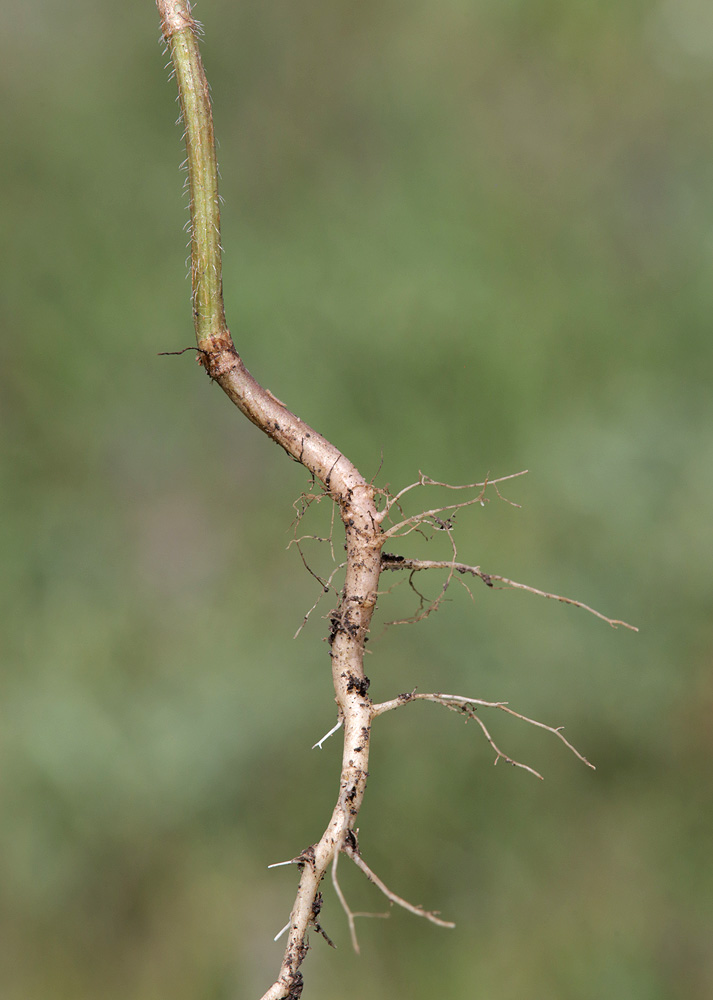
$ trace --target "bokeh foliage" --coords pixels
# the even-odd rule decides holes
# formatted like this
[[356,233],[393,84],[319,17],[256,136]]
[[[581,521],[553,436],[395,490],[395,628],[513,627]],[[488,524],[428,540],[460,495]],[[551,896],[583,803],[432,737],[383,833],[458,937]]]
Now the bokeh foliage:
[[[545,771],[545,782],[499,766],[476,731],[433,706],[415,705],[377,724],[361,840],[367,859],[395,890],[458,921],[447,933],[400,913],[361,926],[362,957],[351,955],[344,919],[328,887],[323,922],[340,951],[315,940],[305,968],[308,996],[598,1000],[603,996],[705,1000],[713,991],[711,507],[713,484],[710,317],[713,313],[713,42],[703,1],[441,0],[203,2],[205,58],[213,90],[223,178],[226,306],[235,341],[256,376],[350,455],[366,473],[399,488],[424,472],[457,483],[530,468],[507,492],[523,509],[496,502],[458,516],[459,556],[491,571],[572,595],[642,626],[638,637],[527,594],[455,589],[438,614],[411,628],[374,629],[368,668],[377,699],[416,685],[495,699],[559,725],[599,768],[591,774],[547,735],[491,719],[503,748]],[[0,846],[2,998],[178,1000],[259,996],[272,980],[282,949],[271,941],[291,907],[295,872],[265,869],[319,837],[337,789],[338,739],[319,753],[308,748],[334,721],[321,607],[296,643],[290,638],[318,592],[287,541],[305,475],[240,417],[186,356],[156,357],[191,343],[175,102],[158,45],[154,4],[3,2],[2,313],[2,744]],[[378,910],[383,902],[341,863],[353,907]],[[381,621],[415,609],[404,586],[382,601]],[[447,546],[417,541],[399,550],[446,557]],[[309,531],[328,529],[326,502],[316,507]]]

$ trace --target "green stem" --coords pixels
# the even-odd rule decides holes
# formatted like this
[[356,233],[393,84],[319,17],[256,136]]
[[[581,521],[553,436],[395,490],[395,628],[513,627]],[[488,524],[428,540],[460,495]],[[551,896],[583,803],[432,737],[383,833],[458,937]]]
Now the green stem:
[[210,95],[198,47],[196,23],[192,17],[188,0],[169,3],[157,0],[164,37],[169,48],[177,80],[185,132],[190,199],[192,296],[197,345],[203,350],[210,350],[216,341],[224,341],[228,336],[223,301],[218,176]]

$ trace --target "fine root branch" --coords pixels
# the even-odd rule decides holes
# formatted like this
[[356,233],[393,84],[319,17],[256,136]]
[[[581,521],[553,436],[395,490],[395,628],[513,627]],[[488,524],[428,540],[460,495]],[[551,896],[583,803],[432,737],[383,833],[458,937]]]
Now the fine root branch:
[[[317,541],[329,543],[332,559],[336,562],[333,543],[333,537],[335,522],[335,507],[332,502],[331,508],[330,531],[328,537],[321,537],[313,535],[297,536],[297,529],[312,504],[319,504],[324,498],[329,498],[329,494],[323,490],[317,493],[311,493],[303,492],[293,504],[296,514],[293,524],[294,530],[294,537],[288,548],[294,542],[298,543],[307,538]],[[313,479],[311,485],[315,485]]]
[[423,593],[415,586],[413,573],[410,573],[408,580],[409,587],[414,593],[419,600],[419,605],[417,611],[413,615],[406,618],[392,620],[385,622],[385,627],[406,624],[413,624],[426,618],[432,613],[438,609],[446,594],[452,579],[453,574],[450,572],[443,584],[441,590],[435,599],[429,601]]
[[336,506],[332,501],[329,533],[325,536],[313,534],[296,534],[303,519],[313,504],[318,504],[325,498],[331,499],[326,491],[321,492],[304,492],[293,504],[296,514],[293,524],[294,536],[287,545],[288,550],[294,545],[297,549],[302,563],[309,573],[320,585],[320,591],[314,603],[305,614],[293,637],[297,638],[305,627],[312,613],[316,610],[324,595],[331,591],[338,597],[340,592],[332,584],[336,575],[347,566],[345,562],[336,565],[328,577],[324,578],[314,570],[308,561],[303,548],[303,542],[328,543],[332,562],[336,564],[333,535],[334,536]]
[[[407,618],[389,621],[384,624],[388,627],[392,625],[411,624],[422,620],[438,609],[446,594],[454,575],[457,555],[457,550],[452,528],[452,520],[447,521],[439,521],[439,526],[447,535],[450,542],[452,553],[452,559],[444,567],[449,569],[447,576],[437,597],[429,602],[414,584],[414,578],[417,568],[413,569],[408,578],[409,586],[419,598],[419,608],[415,614]],[[399,560],[400,557],[392,556],[382,552],[382,569],[385,568],[385,559]]]
[[[497,484],[527,474],[527,469],[523,471],[495,479],[486,478],[483,482],[459,485],[444,483],[433,479],[420,472],[419,479],[388,499],[380,514],[380,520],[388,516],[394,506],[403,514],[400,502],[404,495],[417,487],[426,486],[434,486],[452,490],[478,490],[476,496],[459,503],[440,506],[403,519],[384,531],[384,538],[402,537],[417,529],[424,523],[444,528],[444,521],[438,516],[449,511],[454,511],[477,504],[484,506],[489,499],[486,495],[488,486],[493,486],[498,498],[516,507],[521,506],[504,497],[499,490]],[[446,519],[445,524],[450,524]]]
[[340,729],[343,724],[343,718],[339,718],[336,724],[319,740],[312,746],[312,750],[316,748],[322,749],[323,744],[334,734]]
[[338,860],[340,852],[335,852],[331,873],[333,886],[347,918],[349,927],[351,942],[355,953],[360,954],[360,948],[356,931],[355,918],[378,918],[382,919],[390,917],[390,913],[354,912],[350,908],[339,883],[337,875]]
[[480,699],[441,693],[422,693],[413,691],[404,693],[389,701],[377,704],[372,707],[372,718],[415,701],[429,701],[443,706],[462,715],[478,724],[496,755],[495,764],[501,759],[513,766],[527,771],[542,780],[542,775],[533,768],[510,757],[497,746],[485,724],[477,713],[477,707],[498,709],[524,722],[552,733],[581,761],[595,771],[595,766],[566,739],[560,727],[554,727],[528,717],[510,708],[506,702],[491,702]]
[[[608,624],[613,628],[621,626],[637,633],[639,628],[622,620],[611,618],[580,601],[564,596],[552,593],[518,582],[497,574],[486,573],[479,567],[453,561],[443,560],[439,561],[429,560],[411,559],[388,553],[382,553],[382,569],[391,570],[407,570],[411,573],[435,569],[446,569],[449,573],[445,586],[446,588],[454,573],[469,574],[482,580],[487,586],[496,589],[519,589],[549,599],[583,609]],[[502,587],[494,588],[494,582],[502,583]],[[426,615],[421,614],[412,620],[418,620]],[[441,596],[433,603],[437,606]]]
[[366,876],[390,901],[417,916],[425,918],[432,923],[442,927],[451,928],[456,927],[453,922],[443,920],[437,915],[437,911],[427,911],[421,906],[411,904],[388,888],[382,880],[375,874],[361,857],[356,848],[349,842],[345,842],[342,849]]
[[323,903],[322,892],[317,892],[312,905],[312,918],[311,923],[315,930],[323,937],[330,947],[336,950],[336,946],[319,922],[319,917]]
[[456,485],[442,482],[432,479],[419,470],[419,477],[417,481],[409,485],[390,498],[386,506],[386,512],[404,496],[414,489],[423,486],[435,486],[455,490],[470,490],[477,489],[482,492],[488,485],[493,485],[500,497],[497,487],[498,483],[525,475],[528,470],[523,470],[519,472],[491,480],[488,475],[484,481],[470,484],[460,484]]
[[274,936],[273,941],[276,942],[286,933],[290,926],[290,921],[288,921],[278,933]]
[[[310,569],[310,573],[318,579],[322,588],[316,600],[310,609],[306,612],[300,625],[294,634],[293,639],[297,639],[308,622],[311,615],[315,611],[325,594],[329,593],[330,589],[338,593],[332,586],[332,582],[336,574],[345,567],[346,563],[342,563],[335,567],[335,568],[327,579],[323,581]],[[301,547],[299,550],[303,563],[307,566]]]

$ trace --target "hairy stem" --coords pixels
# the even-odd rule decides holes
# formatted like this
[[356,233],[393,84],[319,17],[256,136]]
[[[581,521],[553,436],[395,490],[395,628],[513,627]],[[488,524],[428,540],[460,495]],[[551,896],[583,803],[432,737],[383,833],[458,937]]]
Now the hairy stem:
[[222,289],[222,267],[217,164],[209,90],[199,50],[196,29],[187,0],[157,0],[164,36],[170,52],[177,84],[185,132],[190,203],[191,247],[191,270],[194,317],[198,347],[209,351],[212,338],[220,339],[226,331]]

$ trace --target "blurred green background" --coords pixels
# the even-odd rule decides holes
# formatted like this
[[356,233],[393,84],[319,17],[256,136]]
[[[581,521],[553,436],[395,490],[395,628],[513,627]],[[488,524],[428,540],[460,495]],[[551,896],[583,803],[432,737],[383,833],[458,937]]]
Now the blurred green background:
[[[351,954],[346,922],[329,885],[322,920],[339,951],[315,937],[304,970],[310,1000],[390,997],[555,1000],[709,998],[713,993],[712,599],[713,379],[713,16],[704,0],[439,0],[248,0],[199,3],[220,144],[227,316],[240,352],[255,375],[352,457],[366,475],[399,489],[423,472],[456,483],[530,469],[504,492],[523,509],[495,501],[457,516],[459,557],[491,571],[577,598],[642,627],[639,635],[611,628],[581,611],[519,593],[454,587],[438,614],[417,625],[383,630],[382,622],[416,610],[404,585],[380,603],[367,666],[378,701],[415,686],[496,699],[557,726],[598,766],[590,773],[550,735],[498,716],[488,719],[497,741],[546,777],[498,766],[479,732],[434,706],[415,705],[375,725],[369,790],[360,823],[363,855],[393,889],[457,922],[448,932],[401,913],[360,924],[362,956]],[[267,865],[293,856],[322,833],[336,793],[340,740],[309,750],[334,720],[322,603],[297,641],[291,638],[319,590],[291,548],[293,505],[308,477],[247,423],[186,356],[156,356],[192,343],[174,85],[167,80],[154,5],[2,1],[2,221],[2,719],[0,785],[0,990],[3,1000],[213,1000],[259,997],[275,977],[284,945],[271,940],[289,916],[297,873]],[[384,910],[382,898],[342,861],[343,884],[354,909]],[[402,541],[396,551],[448,558],[442,539]],[[303,530],[328,532],[327,502],[315,507]],[[330,553],[315,543],[309,557],[324,570]],[[433,596],[441,585],[436,578],[418,581]],[[424,489],[409,510],[434,500]]]

